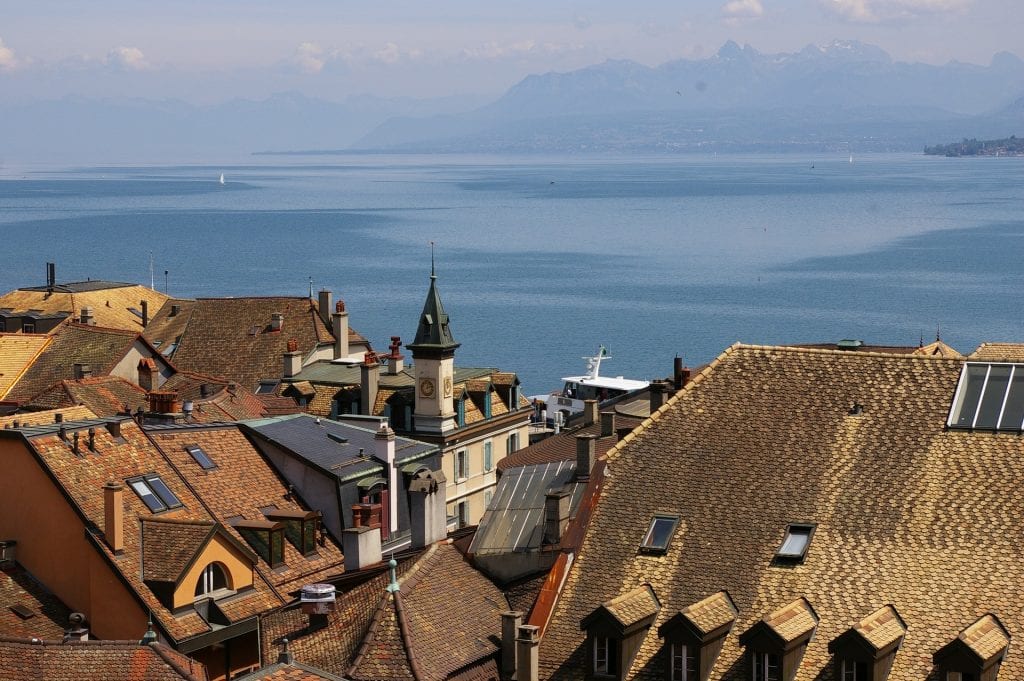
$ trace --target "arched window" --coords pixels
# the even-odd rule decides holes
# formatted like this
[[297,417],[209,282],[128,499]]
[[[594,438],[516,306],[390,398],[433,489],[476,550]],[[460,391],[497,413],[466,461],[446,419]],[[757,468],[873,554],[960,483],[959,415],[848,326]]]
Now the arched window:
[[222,566],[218,563],[212,563],[206,566],[198,579],[194,596],[198,598],[219,590],[230,588],[228,582],[227,575]]

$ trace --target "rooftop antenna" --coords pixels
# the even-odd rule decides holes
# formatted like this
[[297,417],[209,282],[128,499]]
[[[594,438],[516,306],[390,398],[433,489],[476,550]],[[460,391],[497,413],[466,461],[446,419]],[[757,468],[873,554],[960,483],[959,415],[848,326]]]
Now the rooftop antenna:
[[309,297],[311,301],[313,298],[313,278],[309,276]]
[[150,252],[150,263],[151,285],[151,290],[155,290],[155,284],[154,261],[154,255],[152,249]]
[[165,278],[165,294],[169,294],[169,270],[165,270],[164,272]]
[[940,332],[940,328],[938,324],[937,323],[936,330],[936,342],[940,342],[941,340]]
[[435,245],[434,241],[430,241],[431,255],[431,279],[436,279],[435,270]]

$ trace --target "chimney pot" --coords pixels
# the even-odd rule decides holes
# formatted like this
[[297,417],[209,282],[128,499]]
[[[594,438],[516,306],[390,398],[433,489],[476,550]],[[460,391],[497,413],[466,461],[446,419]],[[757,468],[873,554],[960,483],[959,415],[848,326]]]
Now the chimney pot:
[[514,679],[516,674],[516,636],[519,628],[522,624],[523,612],[519,611],[503,611],[501,615],[501,625],[502,629],[501,642],[501,678],[506,679]]
[[321,289],[318,294],[318,313],[324,324],[329,326],[331,322],[332,292],[327,289]]
[[95,444],[96,431],[94,427],[90,427],[88,430],[88,450],[95,452]]
[[360,378],[360,410],[362,415],[372,415],[374,405],[377,399],[379,384],[380,365],[377,361],[375,353],[371,352],[367,352],[364,356],[364,362],[361,367]]
[[597,422],[599,410],[598,400],[584,400],[584,419],[583,426],[589,426]]
[[292,338],[287,342],[287,351],[283,356],[283,371],[282,376],[285,378],[292,378],[302,371],[302,353],[298,351],[298,343],[296,339]]
[[343,552],[345,568],[345,572],[357,571],[369,566],[382,562],[381,539],[381,532],[379,527],[362,526],[343,529]]
[[72,450],[75,455],[79,455],[80,451],[79,442],[80,438],[80,434],[76,431],[73,435],[73,443]]
[[63,422],[63,417],[64,417],[63,413],[59,412],[57,412],[54,416],[54,421],[59,424]]
[[148,306],[148,302],[143,299],[140,303],[142,318],[141,323],[143,328],[146,328],[148,326],[149,318]]
[[300,600],[302,612],[309,616],[309,628],[314,630],[327,626],[329,613],[335,611],[336,591],[334,585],[319,583],[304,585],[301,590]]
[[335,306],[335,312],[331,315],[332,333],[335,338],[334,353],[334,359],[338,359],[347,358],[349,354],[349,338],[348,317],[343,300],[338,300]]
[[571,496],[568,489],[562,489],[548,491],[545,496],[545,525],[543,541],[547,544],[559,544],[569,521]]
[[518,629],[517,642],[516,681],[539,681],[539,658],[538,654],[539,638],[539,627],[532,625],[520,625]]
[[94,325],[95,323],[93,315],[93,310],[91,306],[83,306],[80,311],[80,323],[87,325]]
[[650,413],[653,414],[666,403],[667,393],[666,395],[667,386],[665,382],[661,381],[654,381],[649,384],[650,406]]
[[84,363],[75,363],[73,366],[73,374],[76,380],[88,378],[92,376],[92,369],[90,364]]
[[443,539],[447,534],[446,493],[446,478],[440,471],[420,473],[410,481],[408,490],[410,499],[411,548],[423,548]]
[[121,422],[116,420],[112,421],[108,421],[104,424],[107,430],[111,437],[116,438],[121,437]]
[[271,323],[270,327],[272,331],[279,331],[282,329],[284,317],[282,313],[272,313]]

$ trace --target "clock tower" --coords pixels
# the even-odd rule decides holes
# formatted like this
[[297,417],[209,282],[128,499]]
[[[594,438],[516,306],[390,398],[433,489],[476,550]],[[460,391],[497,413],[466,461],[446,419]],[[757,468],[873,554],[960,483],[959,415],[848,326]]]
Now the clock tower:
[[412,354],[415,372],[415,406],[414,415],[417,431],[445,434],[456,428],[453,398],[454,366],[454,354],[459,345],[454,339],[449,328],[449,319],[444,310],[436,285],[436,276],[432,265],[429,290],[420,318],[414,342],[406,345]]

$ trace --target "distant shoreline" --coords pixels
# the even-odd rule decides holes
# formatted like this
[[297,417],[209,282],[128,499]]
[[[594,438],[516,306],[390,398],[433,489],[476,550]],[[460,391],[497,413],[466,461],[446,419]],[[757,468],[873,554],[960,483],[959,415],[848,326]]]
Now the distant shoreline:
[[1024,156],[1024,139],[1019,139],[1014,135],[1007,138],[992,140],[964,139],[960,142],[923,148],[924,154],[951,157],[976,156],[1006,157],[1017,157]]

